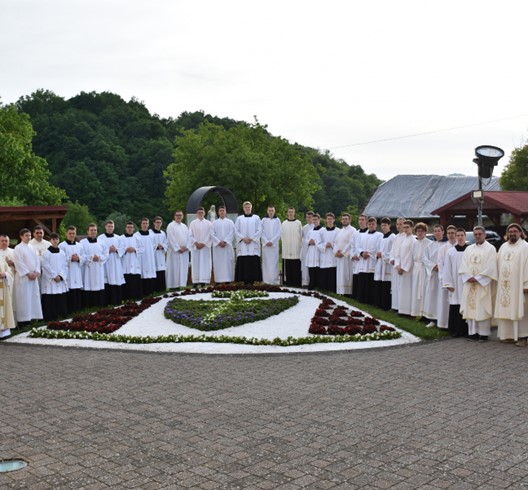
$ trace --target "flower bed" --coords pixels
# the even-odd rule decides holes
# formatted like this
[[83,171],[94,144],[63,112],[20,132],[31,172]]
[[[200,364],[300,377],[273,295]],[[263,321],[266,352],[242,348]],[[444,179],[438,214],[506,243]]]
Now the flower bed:
[[357,310],[352,310],[344,306],[337,306],[335,302],[329,298],[324,298],[317,309],[309,327],[309,333],[317,335],[336,335],[340,336],[349,335],[368,335],[376,333],[391,332],[396,332],[395,328],[381,324],[377,319],[366,316],[361,312]]
[[298,303],[299,298],[295,297],[264,300],[253,300],[245,301],[236,297],[226,301],[191,300],[176,298],[170,301],[165,308],[164,313],[165,317],[177,323],[203,331],[209,331],[218,330],[266,319],[271,316],[276,315]]
[[[177,297],[203,293],[211,293],[215,291],[230,292],[243,290],[290,293],[298,296],[292,298],[278,298],[297,302],[299,296],[313,297],[321,301],[310,324],[309,336],[262,338],[226,335],[196,335],[176,334],[152,336],[132,335],[120,335],[113,332],[133,317],[137,315],[162,298],[148,298],[138,304],[132,303],[113,309],[106,308],[94,314],[76,316],[71,322],[50,322],[47,328],[36,328],[31,330],[30,337],[54,339],[80,339],[138,344],[195,342],[228,343],[261,346],[296,346],[308,344],[360,342],[375,340],[389,340],[401,337],[401,333],[388,326],[380,325],[376,319],[366,316],[362,312],[343,306],[339,306],[330,298],[314,291],[295,291],[268,285],[246,286],[231,284],[214,289],[210,287],[194,290],[187,289],[181,292],[165,294],[165,298],[174,297],[179,301],[186,301]],[[277,299],[269,300],[243,301],[237,293],[234,302],[253,303],[267,303],[278,305]],[[231,303],[231,301],[210,301],[218,308],[219,303]],[[204,316],[212,312],[210,303]],[[234,326],[231,319],[226,326]]]
[[50,330],[61,330],[91,332],[105,334],[111,333],[117,330],[132,318],[138,315],[143,311],[159,301],[161,298],[146,298],[139,303],[131,302],[115,308],[106,308],[99,310],[95,313],[82,314],[74,316],[71,321],[59,321],[49,322],[46,327]]

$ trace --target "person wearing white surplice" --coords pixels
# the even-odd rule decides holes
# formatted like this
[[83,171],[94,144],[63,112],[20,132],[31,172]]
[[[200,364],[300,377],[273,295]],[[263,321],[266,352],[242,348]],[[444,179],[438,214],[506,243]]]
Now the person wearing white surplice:
[[138,300],[143,296],[141,280],[141,260],[142,246],[140,241],[135,234],[135,225],[133,221],[128,221],[125,226],[125,232],[120,238],[120,246],[124,251],[121,261],[125,283],[123,286],[123,296],[125,300]]
[[212,247],[214,276],[215,283],[228,283],[234,281],[234,254],[233,243],[235,235],[235,227],[233,221],[226,217],[226,208],[222,206],[218,208],[218,217],[213,223],[212,235],[213,249]]
[[43,315],[45,321],[53,321],[67,316],[67,299],[66,295],[68,288],[67,284],[68,266],[66,254],[59,248],[59,235],[56,233],[50,233],[50,246],[44,253],[42,259],[42,274],[41,291]]
[[319,244],[321,243],[321,239],[320,232],[322,228],[320,224],[320,217],[318,213],[313,213],[312,220],[313,227],[307,234],[305,241],[307,245],[307,252],[305,262],[309,272],[309,280],[308,289],[314,289],[320,286],[319,270],[320,258]]
[[301,263],[302,245],[302,225],[300,221],[295,218],[295,208],[289,207],[287,211],[287,219],[282,222],[281,227],[282,256],[283,270],[283,281],[284,285],[292,287],[301,287],[302,283],[302,267]]
[[248,201],[244,201],[243,206],[244,214],[237,217],[235,224],[235,236],[237,247],[237,257],[235,273],[235,280],[249,284],[262,281],[262,271],[260,261],[260,240],[262,232],[261,220],[258,216],[252,213],[252,204]]
[[356,230],[350,223],[350,215],[347,213],[342,213],[341,220],[342,227],[337,235],[334,247],[334,254],[336,258],[336,292],[339,294],[350,296],[352,292],[352,279],[353,265],[350,256],[350,249],[353,236],[356,232]]
[[11,336],[11,329],[15,328],[13,305],[14,267],[10,264],[14,264],[4,251],[8,249],[9,237],[3,234],[0,237],[0,247],[5,247],[0,249],[0,339]]
[[327,291],[336,293],[336,273],[337,261],[334,250],[336,240],[340,230],[335,227],[335,215],[332,213],[327,213],[325,217],[327,226],[320,229],[320,239],[318,246],[320,254],[319,261],[319,287]]
[[192,280],[193,284],[200,285],[208,285],[211,281],[212,259],[211,255],[212,239],[212,223],[205,219],[205,211],[203,207],[199,207],[196,212],[197,218],[191,222],[189,227],[191,246],[191,260]]
[[121,303],[123,299],[123,286],[125,283],[122,266],[122,258],[124,254],[124,248],[120,236],[114,233],[114,221],[108,220],[105,224],[105,233],[99,235],[98,239],[106,244],[109,253],[108,259],[105,263],[105,302],[109,305],[117,305]]
[[437,258],[439,287],[437,297],[437,320],[436,325],[438,328],[447,329],[449,322],[449,312],[450,308],[448,290],[443,287],[443,271],[447,256],[452,247],[456,246],[456,227],[450,224],[446,229],[447,240],[441,248],[439,249]]
[[369,304],[375,304],[374,283],[374,277],[376,266],[376,254],[379,249],[379,245],[383,237],[382,233],[377,231],[377,219],[373,217],[369,217],[367,223],[367,232],[359,235],[361,237],[356,243],[356,254],[359,258],[357,262],[357,276],[358,282],[357,297],[358,301]]
[[309,285],[310,279],[308,267],[306,263],[306,259],[308,250],[308,246],[306,240],[308,233],[314,228],[313,221],[314,212],[310,211],[306,211],[305,216],[306,224],[302,228],[302,238],[301,261],[302,286],[304,287]]
[[[394,258],[397,254],[398,256],[400,244],[406,235],[403,230],[403,224],[405,219],[401,217],[397,219],[396,226],[397,232],[392,245],[391,252],[391,257],[389,262],[391,266],[395,269],[395,260]],[[397,311],[398,311],[399,307],[399,302],[400,274],[395,270],[391,277],[391,309]]]
[[466,231],[462,228],[458,228],[455,233],[456,241],[455,245],[448,250],[442,271],[442,286],[448,293],[449,307],[448,330],[452,337],[465,337],[468,333],[468,325],[460,313],[460,305],[464,283],[459,272],[465,250],[469,246],[466,242]]
[[512,222],[507,228],[506,233],[508,241],[501,246],[497,255],[498,267],[498,278],[494,317],[498,326],[498,336],[500,340],[514,339],[518,346],[526,346],[528,334],[528,317],[525,306],[528,292],[528,244],[525,240],[525,235],[521,225]]
[[105,243],[97,239],[97,226],[93,223],[88,225],[87,233],[88,237],[81,240],[81,251],[84,263],[83,278],[83,284],[84,290],[83,294],[85,307],[105,306],[105,282],[104,265],[108,258],[108,248]]
[[358,218],[358,232],[352,236],[351,250],[352,250],[351,256],[353,273],[352,286],[352,298],[357,299],[359,294],[359,275],[360,257],[361,247],[364,237],[368,230],[367,223],[367,216],[362,214]]
[[166,255],[168,244],[166,234],[161,228],[163,220],[159,215],[154,218],[154,227],[152,230],[152,237],[155,247],[156,278],[155,291],[161,292],[166,290],[165,269],[166,271]]
[[50,241],[44,239],[44,230],[42,226],[36,225],[33,231],[33,237],[29,243],[33,248],[39,257],[42,264],[42,257],[45,251],[51,245]]
[[459,273],[461,274],[464,284],[462,295],[460,311],[468,324],[468,339],[475,341],[487,341],[490,333],[493,310],[494,293],[497,277],[496,248],[485,240],[486,234],[485,228],[478,226],[473,229],[475,244],[471,245],[465,250]]
[[439,264],[439,252],[446,245],[443,240],[444,234],[443,226],[438,224],[433,227],[434,241],[430,242],[426,248],[423,257],[423,264],[426,272],[425,287],[425,295],[423,307],[423,316],[430,321],[425,327],[435,327],[438,316],[438,294],[441,289],[438,277],[440,265]]
[[374,275],[375,292],[376,296],[374,304],[379,307],[385,310],[390,310],[391,306],[391,288],[392,284],[391,279],[392,266],[390,264],[392,246],[395,236],[391,230],[391,222],[390,218],[383,218],[381,221],[381,228],[383,236],[379,243],[379,248],[376,254],[376,267]]
[[149,229],[149,218],[142,218],[140,222],[140,229],[135,234],[135,235],[140,243],[141,249],[140,259],[141,265],[141,280],[143,296],[147,296],[154,292],[156,276],[155,249],[155,246],[152,234]]
[[280,284],[279,271],[279,243],[281,235],[281,224],[280,219],[276,216],[274,206],[268,206],[267,211],[267,217],[263,218],[261,223],[262,229],[261,241],[262,247],[262,279],[264,283],[277,285]]
[[413,235],[413,229],[414,223],[410,220],[403,220],[402,229],[405,235],[399,242],[399,246],[394,255],[394,267],[400,278],[398,284],[399,288],[398,295],[398,313],[402,315],[411,315],[412,292],[413,274],[412,276],[413,262],[413,246],[416,239]]
[[427,248],[432,242],[426,238],[428,228],[425,223],[419,223],[415,225],[414,232],[416,236],[416,240],[413,245],[412,291],[411,306],[411,316],[421,319],[424,315],[424,307],[426,284],[426,272],[423,260],[424,255]]
[[181,287],[186,287],[188,278],[190,238],[188,227],[182,222],[183,218],[183,210],[176,210],[174,214],[174,220],[168,226],[166,231],[167,235],[168,245],[166,271],[166,283],[168,289],[178,289]]
[[18,326],[27,326],[32,320],[43,319],[40,294],[40,288],[38,279],[41,273],[41,263],[39,257],[33,248],[29,243],[31,238],[31,233],[29,229],[25,228],[19,232],[21,242],[15,247],[13,259],[16,271],[14,285],[14,294],[16,307],[15,316]]
[[82,268],[83,264],[82,247],[76,240],[76,227],[70,224],[66,231],[66,240],[60,243],[59,247],[66,255],[68,267],[66,281],[68,286],[68,290],[66,294],[68,314],[82,310],[83,269]]

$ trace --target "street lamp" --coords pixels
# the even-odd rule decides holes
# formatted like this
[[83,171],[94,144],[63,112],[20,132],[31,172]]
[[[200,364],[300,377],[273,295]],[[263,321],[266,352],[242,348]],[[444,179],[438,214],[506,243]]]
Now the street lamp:
[[478,175],[479,191],[473,192],[473,197],[478,198],[478,225],[482,227],[483,218],[482,218],[484,199],[484,194],[482,190],[482,179],[489,179],[492,177],[493,169],[497,164],[500,159],[504,156],[504,152],[501,148],[489,145],[482,145],[475,148],[475,152],[476,158],[472,161],[478,165]]

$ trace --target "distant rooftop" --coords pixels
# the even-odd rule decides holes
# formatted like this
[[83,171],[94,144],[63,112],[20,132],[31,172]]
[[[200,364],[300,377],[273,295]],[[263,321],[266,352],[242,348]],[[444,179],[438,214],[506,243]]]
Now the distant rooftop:
[[[478,189],[478,178],[454,174],[449,176],[429,175],[399,175],[380,185],[363,211],[365,215],[379,217],[386,216],[392,218],[403,217],[415,219],[437,218],[439,216],[431,212],[471,191]],[[485,181],[484,190],[491,191],[501,191],[498,177],[492,177],[490,181]]]

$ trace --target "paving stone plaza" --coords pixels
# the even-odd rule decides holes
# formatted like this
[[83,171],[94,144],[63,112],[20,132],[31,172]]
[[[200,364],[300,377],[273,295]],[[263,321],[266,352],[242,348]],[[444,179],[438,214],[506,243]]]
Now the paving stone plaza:
[[59,488],[86,489],[114,488],[283,489],[427,488],[431,489],[528,488],[528,392],[527,388],[528,350],[494,341],[473,344],[460,338],[408,346],[332,353],[276,355],[185,355],[0,344],[1,391],[0,459],[21,458],[30,462],[24,470],[0,474],[0,488],[54,489]]

